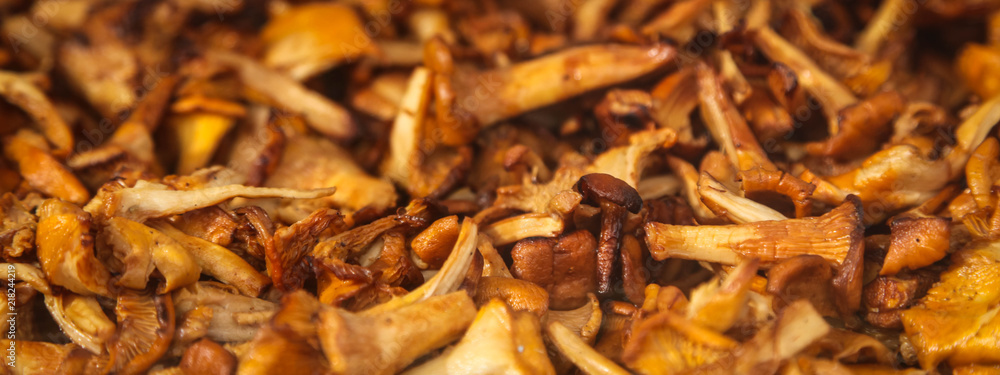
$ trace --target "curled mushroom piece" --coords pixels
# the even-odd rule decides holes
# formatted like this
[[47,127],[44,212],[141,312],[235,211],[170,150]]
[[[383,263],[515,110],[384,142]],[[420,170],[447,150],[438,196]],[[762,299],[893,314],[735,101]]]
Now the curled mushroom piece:
[[798,255],[813,254],[839,265],[844,263],[852,249],[863,246],[863,226],[860,200],[850,196],[843,204],[823,216],[777,221],[767,221],[725,226],[679,226],[652,222],[645,225],[646,240],[653,258],[660,260],[670,257],[707,261],[733,265],[738,264],[740,259],[754,257],[759,258],[763,267],[767,267],[781,260]]
[[[281,308],[256,334],[244,353],[240,357],[238,372],[248,374],[264,374],[285,371],[297,373],[315,373],[329,370],[328,365],[319,346],[319,338],[317,334],[317,319],[321,306],[318,300],[301,289],[283,296],[281,303]],[[196,347],[192,346],[188,352]]]
[[574,187],[584,198],[583,202],[597,205],[601,210],[601,229],[597,251],[598,293],[606,294],[611,292],[611,279],[615,262],[618,258],[620,243],[624,222],[629,212],[638,213],[642,206],[642,202],[636,190],[621,180],[607,174],[595,174],[583,175]]
[[117,279],[117,285],[137,290],[144,290],[154,267],[165,280],[160,286],[158,292],[165,293],[197,281],[201,273],[201,268],[185,247],[160,231],[127,219],[116,217],[110,219],[105,227],[100,240],[112,249],[114,263],[119,264],[121,276]]
[[45,305],[62,331],[75,343],[95,355],[99,355],[103,352],[105,343],[111,338],[115,331],[115,325],[103,312],[100,305],[94,297],[84,297],[68,293],[60,295],[45,295]]
[[461,336],[476,315],[473,302],[465,292],[459,291],[430,298],[394,309],[375,313],[371,312],[356,314],[333,308],[321,310],[319,314],[318,332],[323,351],[329,361],[331,371],[347,374],[392,374],[404,368],[416,359],[430,351],[446,345]]
[[91,224],[90,216],[78,207],[57,199],[48,199],[38,209],[39,218],[37,244],[37,253],[42,270],[52,284],[64,287],[78,294],[87,296],[92,295],[110,296],[109,286],[110,275],[106,267],[94,255],[94,241],[90,232]]
[[265,275],[258,271],[243,259],[228,249],[203,239],[188,235],[167,223],[160,221],[151,222],[152,227],[182,245],[194,259],[204,273],[238,289],[242,294],[253,297],[259,295],[264,288],[271,282]]
[[15,163],[20,174],[28,184],[35,187],[45,194],[62,199],[75,204],[82,204],[88,199],[89,193],[78,178],[73,175],[51,152],[43,137],[31,130],[23,129],[12,135],[3,139],[4,155]]
[[119,325],[119,331],[108,345],[110,356],[108,364],[110,371],[122,373],[140,373],[148,369],[167,351],[175,330],[175,310],[170,294],[154,295],[148,292],[124,291],[118,295],[115,311]]
[[[555,372],[549,359],[541,335],[541,326],[537,317],[529,313],[513,311],[499,300],[490,300],[479,312],[460,341],[441,355],[405,372],[407,374],[467,374],[471,373],[554,374]],[[480,355],[484,352],[491,352],[490,356],[484,357]]]

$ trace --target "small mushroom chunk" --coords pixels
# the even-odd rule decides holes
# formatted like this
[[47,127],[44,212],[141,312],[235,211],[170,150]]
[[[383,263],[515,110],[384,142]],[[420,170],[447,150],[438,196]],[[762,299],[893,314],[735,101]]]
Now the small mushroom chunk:
[[926,293],[937,279],[937,270],[932,271],[923,269],[917,272],[890,276],[879,276],[863,287],[862,296],[865,320],[874,326],[887,329],[902,329],[901,312],[907,309]]
[[642,201],[637,191],[625,182],[608,174],[598,173],[594,173],[582,176],[575,186],[575,190],[583,196],[583,203],[593,204],[600,207],[602,214],[600,238],[598,246],[597,266],[598,272],[598,293],[607,294],[611,292],[611,280],[614,263],[617,258],[622,233],[625,220],[629,212],[638,213],[642,207]]
[[500,220],[495,222],[484,228],[483,232],[491,237],[495,245],[500,246],[516,242],[523,239],[533,237],[554,237],[563,231],[564,227],[563,220],[550,214],[528,213]]
[[208,339],[201,339],[186,350],[181,359],[180,367],[184,374],[193,375],[228,374],[232,374],[236,369],[236,359],[233,354],[217,343]]
[[951,227],[950,220],[938,217],[912,218],[903,217],[893,220],[891,224],[891,235],[889,248],[880,275],[893,275],[905,268],[913,270],[932,264],[945,257],[950,247],[951,233]]
[[172,225],[184,233],[216,244],[222,246],[227,246],[232,242],[232,238],[239,224],[224,210],[217,206],[212,206],[184,213],[172,221]]
[[564,235],[558,239],[529,238],[518,242],[511,251],[513,275],[518,278],[536,283],[546,289],[549,293],[551,308],[559,310],[576,308],[587,302],[589,293],[595,293],[597,288],[596,277],[596,257],[597,241],[591,233],[585,230],[578,231]]
[[426,229],[413,238],[411,242],[411,247],[416,256],[421,260],[427,264],[429,269],[439,269],[447,258],[457,240],[460,228],[458,218],[455,214],[438,220],[434,222]]

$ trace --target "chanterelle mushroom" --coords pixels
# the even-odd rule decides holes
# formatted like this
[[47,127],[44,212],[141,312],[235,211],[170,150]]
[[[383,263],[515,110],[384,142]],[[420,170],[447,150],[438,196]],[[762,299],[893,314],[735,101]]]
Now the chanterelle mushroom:
[[597,267],[598,271],[598,293],[607,294],[611,292],[611,279],[615,260],[617,259],[624,222],[629,212],[638,213],[642,207],[642,201],[637,191],[625,182],[608,174],[598,173],[594,173],[582,176],[573,189],[583,195],[583,202],[593,204],[601,208],[601,232],[599,237]]

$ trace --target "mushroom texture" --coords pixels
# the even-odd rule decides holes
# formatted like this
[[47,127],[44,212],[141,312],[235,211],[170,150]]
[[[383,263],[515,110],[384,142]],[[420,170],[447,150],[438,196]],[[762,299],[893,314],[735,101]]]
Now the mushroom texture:
[[0,0],[0,281],[10,320],[0,322],[16,358],[0,372],[85,374],[610,373],[828,374],[855,373],[958,374],[997,371],[996,243],[1000,238],[1000,14],[998,0],[777,1],[695,0],[324,1],[236,0],[60,1]]

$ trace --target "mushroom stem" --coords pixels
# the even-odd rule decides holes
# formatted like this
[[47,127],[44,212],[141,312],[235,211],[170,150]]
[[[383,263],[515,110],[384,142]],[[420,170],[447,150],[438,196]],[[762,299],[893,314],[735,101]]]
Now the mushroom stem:
[[620,205],[607,201],[603,201],[600,205],[602,211],[601,226],[597,256],[598,284],[598,293],[605,295],[611,292],[611,277],[620,244],[619,240],[622,234],[624,222],[627,217],[627,212],[625,208]]
[[671,257],[736,265],[744,258],[760,257],[762,266],[769,266],[781,260],[804,254],[816,254],[839,265],[844,263],[850,250],[863,242],[863,226],[860,200],[849,196],[848,201],[823,216],[725,226],[679,226],[652,222],[645,225],[646,240],[653,258],[661,260]]

